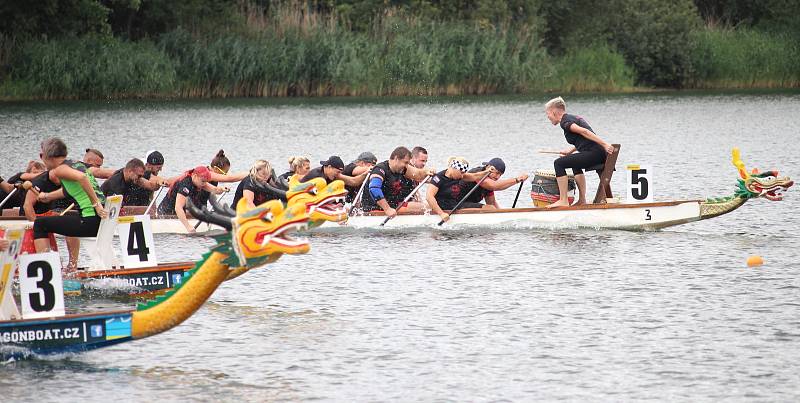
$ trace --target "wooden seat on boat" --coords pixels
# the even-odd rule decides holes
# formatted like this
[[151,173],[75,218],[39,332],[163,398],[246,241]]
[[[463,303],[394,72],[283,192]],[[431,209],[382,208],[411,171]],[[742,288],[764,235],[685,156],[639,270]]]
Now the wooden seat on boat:
[[3,217],[16,217],[20,216],[20,211],[18,207],[13,207],[15,208],[6,208],[2,209],[2,213],[1,213]]
[[593,202],[595,204],[600,204],[605,203],[607,198],[612,198],[613,194],[610,185],[611,179],[615,170],[615,167],[621,144],[612,144],[614,151],[610,154],[608,154],[605,163],[594,166],[586,169],[586,171],[595,171],[599,174],[600,181],[596,195]]

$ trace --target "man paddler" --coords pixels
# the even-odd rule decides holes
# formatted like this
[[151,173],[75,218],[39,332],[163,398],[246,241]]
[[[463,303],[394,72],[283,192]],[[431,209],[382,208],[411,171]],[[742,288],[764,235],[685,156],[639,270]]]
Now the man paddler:
[[[528,175],[524,173],[512,178],[500,179],[506,169],[506,165],[502,159],[495,157],[478,167],[470,169],[468,173],[484,172],[487,165],[495,168],[495,171],[489,174],[487,178],[481,182],[478,188],[467,197],[466,202],[475,203],[485,202],[487,206],[494,208],[500,208],[494,194],[495,191],[501,191],[527,180]],[[472,183],[464,182],[462,186],[469,191],[476,183]]]
[[422,181],[434,172],[429,169],[419,169],[410,165],[411,153],[406,147],[398,147],[390,154],[390,159],[377,164],[371,171],[368,184],[368,191],[365,191],[362,197],[362,206],[364,211],[383,210],[387,217],[395,217],[398,212],[421,212],[425,209],[421,202],[407,202],[401,205],[402,201],[413,191],[403,184],[407,180]]
[[[449,214],[443,210],[452,210],[469,191],[474,184],[486,175],[496,171],[495,167],[488,165],[484,166],[483,170],[475,172],[469,172],[469,162],[462,157],[451,157],[448,161],[448,169],[439,172],[432,178],[427,191],[427,200],[432,212],[440,216],[444,222],[449,221]],[[478,203],[465,201],[459,208],[494,208],[494,206],[489,206]]]
[[356,187],[360,186],[369,171],[365,171],[358,175],[354,176],[348,176],[343,173],[345,166],[342,160],[339,156],[334,155],[325,160],[320,162],[321,166],[310,170],[305,176],[300,179],[300,183],[309,181],[315,178],[323,178],[329,184],[335,180],[342,180],[346,186]]
[[[353,177],[357,177],[362,174],[371,170],[373,166],[377,163],[377,157],[371,152],[365,151],[358,156],[356,160],[345,166],[342,174]],[[364,185],[363,181],[367,179],[365,175],[358,186],[346,186],[348,193],[345,199],[345,203],[352,203],[360,189]]]
[[143,178],[145,167],[143,163],[139,158],[134,158],[126,163],[125,168],[115,171],[101,186],[101,190],[105,196],[122,195],[123,199],[122,205],[125,206],[129,205],[130,197],[135,185],[143,186],[148,181]]
[[144,164],[144,173],[142,177],[145,181],[134,184],[129,188],[127,205],[134,206],[148,206],[152,200],[154,192],[165,183],[165,178],[158,176],[163,167],[165,161],[163,155],[158,151],[152,150],[147,152],[143,160]]

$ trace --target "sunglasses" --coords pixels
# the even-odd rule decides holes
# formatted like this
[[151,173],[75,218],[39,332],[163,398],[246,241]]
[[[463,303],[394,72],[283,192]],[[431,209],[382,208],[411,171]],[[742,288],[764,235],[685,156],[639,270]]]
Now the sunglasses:
[[227,171],[222,169],[222,168],[215,166],[213,166],[212,164],[211,169],[220,174],[227,174]]

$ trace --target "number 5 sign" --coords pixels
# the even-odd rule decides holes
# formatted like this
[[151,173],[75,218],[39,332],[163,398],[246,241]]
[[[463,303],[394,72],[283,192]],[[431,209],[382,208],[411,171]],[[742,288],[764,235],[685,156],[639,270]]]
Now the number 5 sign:
[[24,254],[19,257],[19,272],[20,294],[23,318],[42,318],[64,316],[64,306],[63,285],[62,281],[60,260],[58,252],[47,252],[35,254]]
[[626,199],[628,203],[648,203],[653,202],[652,170],[649,166],[638,165],[627,165],[627,194]]
[[136,268],[157,266],[158,265],[155,251],[150,219],[149,215],[139,215],[135,216],[127,216],[119,217],[118,222],[118,233],[120,237],[120,246],[123,258],[123,264],[125,268]]

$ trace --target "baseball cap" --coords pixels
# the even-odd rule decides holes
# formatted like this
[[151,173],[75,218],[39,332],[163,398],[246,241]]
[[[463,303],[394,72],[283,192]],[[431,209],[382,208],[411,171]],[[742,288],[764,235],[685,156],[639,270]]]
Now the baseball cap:
[[198,166],[192,170],[192,174],[195,174],[207,181],[211,179],[211,173],[209,169],[205,166]]
[[344,169],[344,164],[342,160],[339,156],[331,156],[325,161],[320,161],[321,166],[331,166],[340,170]]
[[505,165],[504,161],[500,158],[493,158],[487,162],[482,163],[485,166],[490,165],[497,169],[500,173],[504,173],[506,168]]
[[164,163],[164,159],[163,155],[159,152],[155,150],[150,150],[152,151],[148,151],[146,155],[145,162],[151,165],[163,165]]
[[358,156],[357,161],[361,161],[370,163],[374,164],[377,163],[377,157],[371,152],[365,151],[367,152],[363,152]]

